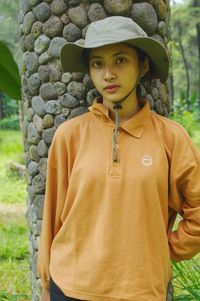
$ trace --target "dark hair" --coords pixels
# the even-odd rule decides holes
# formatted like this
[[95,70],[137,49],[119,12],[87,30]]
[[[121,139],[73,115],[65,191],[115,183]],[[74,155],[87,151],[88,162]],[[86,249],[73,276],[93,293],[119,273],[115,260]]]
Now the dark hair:
[[86,68],[89,74],[89,51],[91,50],[87,49],[84,49],[82,54],[82,58],[81,58],[83,63]]
[[136,52],[140,63],[143,62],[144,62],[145,58],[147,55],[140,49],[136,47],[132,47],[134,48]]

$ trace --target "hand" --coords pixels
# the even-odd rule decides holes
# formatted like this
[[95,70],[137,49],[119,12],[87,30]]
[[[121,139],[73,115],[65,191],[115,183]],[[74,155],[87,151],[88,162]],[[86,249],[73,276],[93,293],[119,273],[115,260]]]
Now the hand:
[[41,301],[50,301],[50,293],[49,289],[43,288],[42,291],[41,297]]

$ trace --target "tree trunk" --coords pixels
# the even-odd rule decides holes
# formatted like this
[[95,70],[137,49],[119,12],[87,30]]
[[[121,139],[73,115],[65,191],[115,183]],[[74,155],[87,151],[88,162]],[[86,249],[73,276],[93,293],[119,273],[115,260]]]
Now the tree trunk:
[[[198,55],[198,75],[199,81],[198,81],[200,84],[200,23],[199,21],[196,25],[197,33],[197,39]],[[198,93],[199,105],[199,109],[200,107],[200,85],[199,83],[198,89]]]
[[174,81],[173,72],[171,71],[170,75],[169,73],[170,87],[170,91],[169,92],[171,101],[171,105],[173,108],[174,98]]
[[183,61],[184,67],[185,67],[186,83],[185,97],[187,109],[189,112],[190,108],[190,82],[189,69],[187,61],[185,54],[185,52],[182,41],[182,31],[181,26],[179,22],[177,22],[177,26],[179,35],[179,45]]
[[[62,0],[53,0],[39,1],[21,0],[21,8],[19,16],[21,35],[20,41],[23,54],[21,71],[23,91],[23,132],[25,141],[26,163],[28,175],[28,202],[27,219],[30,231],[30,257],[31,265],[30,278],[32,289],[32,301],[40,301],[40,281],[37,277],[36,270],[38,243],[41,228],[43,204],[45,189],[46,166],[49,147],[56,129],[64,121],[87,111],[87,107],[91,105],[94,95],[94,90],[88,75],[73,73],[62,73],[59,57],[59,52],[62,46],[66,41],[73,42],[84,37],[88,23],[105,17],[109,15],[122,15],[131,17],[144,28],[147,33],[160,41],[165,47],[168,40],[167,34],[169,30],[170,1],[159,0],[142,2],[129,0],[125,1],[120,0],[112,1],[72,0],[68,1]],[[167,85],[156,79],[151,82],[144,83],[141,90],[142,96],[146,96],[149,101],[151,108],[161,115],[168,116],[170,109],[170,104]],[[173,300],[173,289],[169,286],[167,301]],[[67,101],[62,101],[65,94]]]
[[[197,22],[196,25],[197,37],[197,41],[198,57],[198,80],[199,78],[198,82],[200,83],[200,22]],[[200,7],[200,3],[199,0],[195,0],[191,1],[191,7],[196,8],[196,9]],[[200,85],[198,85],[198,105],[200,109]],[[197,16],[199,13],[199,8],[196,12]]]
[[[174,100],[174,82],[173,67],[173,59],[172,54],[173,56],[172,51],[172,44],[170,44],[171,48],[170,46],[171,62],[171,66],[169,75],[169,79],[170,87],[169,92],[171,104],[172,109],[173,108]],[[171,39],[172,33],[171,31],[171,27],[170,29],[170,41]]]

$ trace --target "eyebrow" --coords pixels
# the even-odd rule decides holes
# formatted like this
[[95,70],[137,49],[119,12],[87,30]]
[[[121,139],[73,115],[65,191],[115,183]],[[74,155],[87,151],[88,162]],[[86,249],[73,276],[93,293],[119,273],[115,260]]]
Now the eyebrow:
[[[113,57],[124,54],[129,54],[125,52],[118,52],[114,54]],[[91,59],[103,58],[101,56],[92,56]]]

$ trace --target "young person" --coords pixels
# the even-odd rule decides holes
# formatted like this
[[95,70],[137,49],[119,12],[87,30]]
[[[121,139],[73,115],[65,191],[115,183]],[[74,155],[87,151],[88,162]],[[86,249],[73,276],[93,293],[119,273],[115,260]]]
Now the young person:
[[[131,18],[114,16],[89,24],[84,44],[79,42],[66,44],[61,51],[61,60],[64,71],[77,72],[88,72],[100,96],[96,98],[89,112],[63,123],[56,131],[49,153],[43,221],[39,252],[38,267],[42,285],[42,301],[90,300],[97,301],[165,301],[167,288],[172,275],[170,259],[177,261],[191,258],[200,251],[200,155],[185,130],[177,123],[151,112],[148,101],[138,98],[137,87],[142,77],[147,75],[157,75],[163,81],[167,80],[169,63],[167,53],[161,44],[148,36]],[[171,231],[178,212],[183,217],[176,231]]]

